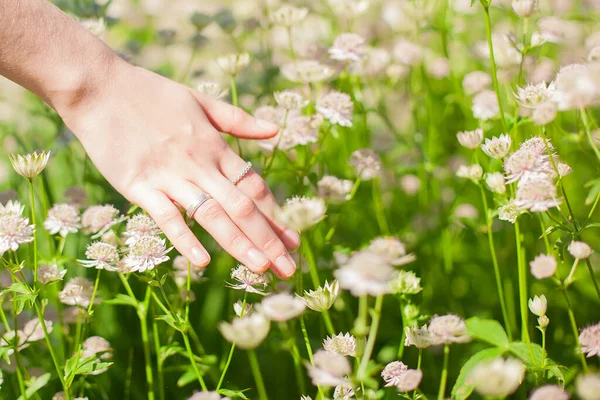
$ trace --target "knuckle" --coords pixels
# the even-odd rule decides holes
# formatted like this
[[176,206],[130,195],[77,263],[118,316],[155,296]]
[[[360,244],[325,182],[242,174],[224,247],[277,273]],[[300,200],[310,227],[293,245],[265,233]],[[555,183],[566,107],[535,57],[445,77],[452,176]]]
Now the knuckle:
[[277,236],[274,235],[268,239],[263,245],[262,248],[265,252],[269,253],[278,254],[283,254],[286,250],[285,246]]
[[271,192],[265,181],[257,174],[253,174],[248,177],[248,182],[247,182],[252,199],[253,198],[257,200],[262,200],[268,197],[271,193]]
[[250,197],[244,195],[240,195],[236,197],[231,201],[231,206],[233,215],[238,218],[246,218],[252,215],[256,211],[256,206],[254,202]]
[[230,244],[232,248],[241,251],[247,247],[248,247],[248,240],[241,232],[232,236],[230,240]]
[[166,210],[158,214],[155,219],[158,224],[163,227],[163,230],[167,230],[172,229],[173,226],[176,226],[181,217],[181,215],[177,209],[173,208],[172,209]]
[[200,216],[200,218],[204,220],[209,221],[215,220],[219,218],[223,215],[223,211],[221,207],[215,200],[211,198],[203,203],[197,211],[195,215]]

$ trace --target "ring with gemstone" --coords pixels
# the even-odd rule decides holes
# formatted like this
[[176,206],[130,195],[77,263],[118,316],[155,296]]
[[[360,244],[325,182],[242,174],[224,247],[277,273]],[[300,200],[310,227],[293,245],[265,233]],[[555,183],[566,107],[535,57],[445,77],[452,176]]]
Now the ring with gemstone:
[[250,170],[252,166],[252,164],[251,162],[247,162],[246,166],[244,168],[236,178],[232,180],[232,184],[235,185],[241,181],[244,177]]
[[191,219],[192,217],[193,219],[194,214],[205,202],[211,198],[212,198],[210,195],[206,194],[202,194],[189,206],[186,212],[187,217]]

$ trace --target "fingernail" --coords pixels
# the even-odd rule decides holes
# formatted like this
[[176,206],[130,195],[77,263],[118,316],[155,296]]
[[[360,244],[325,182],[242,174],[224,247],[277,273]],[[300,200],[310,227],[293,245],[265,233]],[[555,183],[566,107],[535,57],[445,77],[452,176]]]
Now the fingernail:
[[300,242],[300,236],[295,230],[291,229],[287,229],[283,234],[284,239],[289,243],[294,245],[295,248],[299,246]]
[[247,253],[249,259],[254,267],[261,270],[265,269],[265,267],[269,262],[269,261],[264,254],[256,249],[252,248]]
[[191,260],[195,266],[205,266],[210,260],[210,256],[203,250],[197,247],[193,247],[191,250],[191,255],[192,253],[193,260]]
[[278,269],[281,273],[287,277],[291,277],[294,273],[296,269],[295,263],[289,254],[285,253],[276,259],[275,264]]
[[271,130],[278,130],[279,128],[279,126],[278,125],[266,120],[260,119],[256,119],[256,124],[261,128]]

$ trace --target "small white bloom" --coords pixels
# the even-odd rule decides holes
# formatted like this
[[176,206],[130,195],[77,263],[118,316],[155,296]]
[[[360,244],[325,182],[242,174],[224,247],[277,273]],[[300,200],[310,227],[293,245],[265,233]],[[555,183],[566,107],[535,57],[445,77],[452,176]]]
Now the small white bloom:
[[503,134],[498,137],[494,137],[490,139],[485,139],[485,143],[481,147],[485,154],[493,158],[497,159],[501,159],[505,157],[508,153],[510,149],[511,144],[511,140],[508,134]]
[[472,131],[463,131],[457,133],[457,138],[460,144],[464,147],[471,149],[475,149],[480,146],[483,140],[483,131],[480,127]]
[[349,161],[349,165],[354,168],[358,176],[363,180],[370,180],[381,175],[383,169],[381,159],[373,149],[361,149],[353,152]]
[[348,94],[337,91],[331,91],[319,100],[318,100],[315,108],[325,119],[329,120],[332,124],[336,124],[341,126],[348,127],[352,127],[352,115],[354,106],[350,96]]
[[247,350],[256,348],[268,335],[270,328],[270,321],[261,314],[259,313],[255,313],[241,318],[236,318],[230,323],[223,322],[219,325],[219,329],[224,338],[228,341],[236,344],[239,348]]
[[343,356],[350,356],[354,357],[356,354],[356,339],[349,333],[344,334],[340,333],[340,334],[330,337],[326,338],[323,343],[323,348],[327,351],[333,352],[339,354]]
[[360,251],[351,256],[347,263],[342,266],[337,270],[334,273],[339,282],[340,287],[347,289],[355,296],[359,296],[367,294],[375,296],[381,294],[389,293],[392,290],[390,284],[394,277],[394,270],[390,264],[381,256],[369,251]]
[[47,220],[43,224],[45,229],[48,230],[51,235],[59,234],[63,237],[66,237],[68,233],[76,233],[80,227],[80,222],[81,218],[79,214],[79,210],[75,207],[69,204],[55,204],[48,212]]
[[539,254],[534,260],[530,262],[530,266],[532,275],[537,279],[543,279],[552,277],[555,273],[557,269],[557,261],[553,256],[544,254]]
[[499,116],[500,110],[497,98],[496,93],[490,90],[484,90],[475,95],[473,99],[472,111],[475,118],[484,121],[488,120],[493,119]]
[[441,343],[465,343],[471,341],[471,338],[467,331],[465,321],[459,316],[451,314],[440,316],[434,316],[431,320],[429,326],[429,331],[437,337]]
[[594,252],[591,248],[587,243],[580,241],[573,241],[569,244],[568,249],[569,253],[576,259],[585,259],[589,257]]
[[347,383],[345,376],[351,373],[351,367],[346,357],[339,354],[323,350],[319,350],[313,355],[314,366],[307,363],[308,373],[312,381],[313,385],[318,386],[333,387]]
[[229,276],[238,283],[227,283],[228,287],[238,290],[244,290],[250,293],[265,294],[264,292],[255,287],[262,287],[262,290],[266,288],[270,280],[268,275],[264,274],[258,274],[253,272],[244,265],[241,264],[234,268]]
[[531,312],[537,316],[540,317],[546,314],[547,308],[547,301],[546,297],[542,293],[541,297],[536,295],[533,299],[529,299],[528,305]]
[[197,90],[201,93],[205,94],[212,97],[216,99],[221,99],[228,94],[228,90],[223,88],[220,84],[215,82],[204,81],[197,84]]
[[38,151],[24,155],[11,155],[10,158],[11,163],[15,171],[20,175],[30,180],[31,180],[41,173],[46,167],[50,157],[51,153],[42,151],[39,154]]
[[353,33],[342,33],[336,37],[332,46],[329,50],[330,57],[335,60],[344,61],[356,61],[362,59],[365,53],[365,39],[360,35]]
[[286,293],[281,293],[273,295],[264,298],[260,304],[259,308],[263,315],[272,321],[283,322],[295,318],[304,312],[306,305],[300,298]]
[[47,284],[58,280],[62,280],[65,275],[67,271],[66,269],[60,270],[56,264],[51,265],[40,265],[38,269],[38,281],[43,284]]
[[578,339],[581,346],[582,352],[586,354],[586,357],[600,356],[600,323],[593,325],[589,326],[583,329],[580,334]]
[[339,285],[337,280],[335,280],[330,284],[326,281],[324,286],[319,287],[314,290],[305,291],[302,299],[308,308],[318,312],[322,312],[330,309],[339,294]]
[[157,236],[143,236],[137,240],[128,247],[128,253],[124,260],[125,260],[125,265],[133,272],[145,272],[153,269],[158,265],[171,259],[166,254],[174,248],[166,248],[165,240]]
[[320,198],[315,198],[299,197],[297,196],[287,200],[277,216],[283,222],[300,233],[307,230],[322,220],[325,216],[326,210],[327,208],[324,200]]
[[275,92],[274,97],[277,104],[287,110],[298,109],[302,109],[308,105],[308,100],[305,100],[303,96],[299,93],[295,91],[289,90],[283,90],[285,91]]
[[474,386],[476,392],[483,396],[496,397],[505,397],[515,392],[521,384],[525,374],[525,366],[521,361],[511,358],[506,359],[498,358],[490,362],[478,364],[471,373],[469,379]]
[[217,64],[222,71],[232,76],[236,75],[245,68],[247,67],[250,61],[250,57],[248,53],[242,53],[240,54],[228,54],[220,57],[216,59]]
[[116,271],[119,260],[118,250],[114,245],[97,241],[88,245],[86,251],[87,260],[78,260],[85,267],[89,268],[104,269],[108,271]]
[[505,179],[503,174],[498,172],[493,173],[488,173],[486,176],[486,184],[490,190],[494,193],[500,194],[504,194],[506,191]]

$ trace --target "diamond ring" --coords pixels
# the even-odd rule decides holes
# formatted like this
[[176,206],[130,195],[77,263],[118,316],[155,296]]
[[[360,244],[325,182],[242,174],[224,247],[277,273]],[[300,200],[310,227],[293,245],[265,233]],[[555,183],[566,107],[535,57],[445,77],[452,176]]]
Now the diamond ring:
[[232,184],[235,185],[237,185],[250,170],[252,166],[252,164],[251,162],[247,162],[246,166],[244,168],[235,179],[232,180]]
[[193,218],[194,214],[205,202],[211,198],[212,198],[210,195],[206,194],[202,194],[190,205],[186,211],[186,214],[189,219]]

